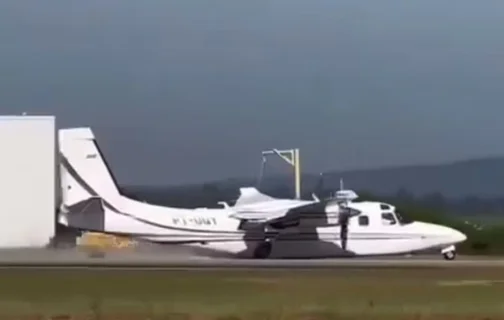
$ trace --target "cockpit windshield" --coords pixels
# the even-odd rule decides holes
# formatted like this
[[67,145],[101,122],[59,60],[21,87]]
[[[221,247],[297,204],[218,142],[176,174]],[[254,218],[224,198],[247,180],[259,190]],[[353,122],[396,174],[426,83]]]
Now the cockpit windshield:
[[398,212],[395,212],[397,219],[401,225],[404,225],[409,224],[413,222],[413,220],[406,215],[404,215]]
[[397,222],[394,213],[390,212],[385,212],[381,214],[382,224],[387,225],[395,225]]

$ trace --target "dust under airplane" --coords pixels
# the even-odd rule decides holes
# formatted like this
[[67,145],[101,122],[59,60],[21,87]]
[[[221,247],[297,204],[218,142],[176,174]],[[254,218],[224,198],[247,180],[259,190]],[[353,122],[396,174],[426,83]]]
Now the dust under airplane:
[[62,203],[58,217],[58,223],[75,230],[99,232],[109,234],[124,235],[141,240],[165,244],[190,246],[218,253],[225,253],[236,257],[253,258],[302,258],[391,255],[411,253],[431,249],[439,249],[445,258],[452,261],[456,256],[455,245],[466,240],[466,236],[457,230],[441,225],[406,220],[390,204],[375,202],[342,200],[337,198],[322,200],[317,199],[311,200],[278,199],[262,194],[255,188],[242,188],[240,197],[232,207],[226,205],[222,208],[175,208],[151,204],[131,199],[122,194],[90,128],[78,128],[60,129],[58,133],[60,153],[60,174],[62,193]]

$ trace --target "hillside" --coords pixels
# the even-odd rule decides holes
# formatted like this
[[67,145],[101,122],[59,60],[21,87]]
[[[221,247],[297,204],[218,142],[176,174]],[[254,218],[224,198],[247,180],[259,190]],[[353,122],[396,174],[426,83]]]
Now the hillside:
[[[366,193],[392,201],[408,201],[413,198],[423,205],[436,209],[444,210],[461,215],[486,214],[495,214],[504,215],[504,187],[504,158],[494,158],[469,160],[437,165],[411,166],[396,167],[340,172],[325,172],[322,190],[317,190],[318,195],[323,196],[339,188],[339,178],[344,178],[345,187],[353,189],[362,194]],[[184,207],[215,206],[218,201],[234,201],[238,196],[238,187],[255,185],[256,181],[252,179],[236,178],[196,185],[168,187],[130,186],[123,189],[127,194],[149,202]],[[264,192],[279,197],[293,197],[292,177],[269,176],[263,180],[260,189]],[[318,175],[305,174],[302,179],[303,193],[303,198],[307,198],[314,191],[319,179]]]
[[394,167],[342,172],[331,172],[325,175],[324,181],[328,186],[337,187],[340,177],[344,179],[346,186],[359,190],[367,190],[375,194],[388,195],[397,193],[402,188],[417,196],[435,193],[439,193],[448,198],[458,198],[470,196],[485,197],[499,197],[504,196],[504,157],[478,159],[435,165]]
[[[459,198],[472,197],[489,198],[504,197],[504,157],[495,157],[460,161],[434,165],[421,165],[379,168],[349,171],[334,171],[324,173],[323,182],[324,189],[334,190],[339,188],[339,182],[342,177],[346,188],[369,192],[376,195],[384,195],[388,196],[406,192],[418,197],[435,194],[441,194],[446,198]],[[285,190],[286,186],[293,187],[292,177],[271,176],[264,179],[260,189],[275,190],[284,189],[282,193],[294,194],[292,190]],[[320,180],[319,175],[313,174],[304,174],[302,178],[302,188],[304,193],[310,193]],[[253,179],[230,179],[230,180],[215,182],[219,186],[229,186],[252,185],[256,183]]]

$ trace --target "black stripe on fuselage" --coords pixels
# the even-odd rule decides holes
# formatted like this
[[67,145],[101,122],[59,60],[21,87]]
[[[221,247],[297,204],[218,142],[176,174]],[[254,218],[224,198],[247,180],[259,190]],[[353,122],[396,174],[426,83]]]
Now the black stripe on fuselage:
[[64,155],[61,155],[61,162],[70,175],[74,178],[79,185],[83,188],[92,196],[101,198],[105,207],[113,212],[133,219],[146,224],[156,227],[169,230],[173,230],[190,232],[201,233],[230,234],[246,234],[242,231],[226,231],[206,230],[185,228],[181,228],[163,225],[140,218],[139,218],[132,214],[121,211],[101,196],[82,178]]
[[[232,238],[218,238],[219,235],[211,235],[203,236],[197,240],[193,239],[184,240],[183,237],[194,238],[194,235],[170,235],[148,234],[135,234],[135,237],[144,238],[145,241],[160,243],[169,243],[173,244],[178,243],[198,243],[211,241],[212,242],[259,241],[264,241],[265,239],[278,236],[278,233],[273,233],[269,232],[263,235],[249,235],[246,239],[242,237]],[[291,237],[286,237],[284,233],[278,238],[275,241],[337,241],[341,240],[339,233],[327,233],[305,232],[301,232],[292,235]],[[381,240],[409,240],[422,237],[418,235],[404,235],[392,237],[388,234],[381,236],[378,233],[373,235],[364,233],[357,234],[349,234],[347,238],[350,241],[357,241],[368,240],[372,241]],[[106,234],[123,237],[131,237],[130,233],[106,232]],[[79,229],[81,231],[103,233],[101,230]],[[175,238],[174,240],[169,240],[170,237]]]

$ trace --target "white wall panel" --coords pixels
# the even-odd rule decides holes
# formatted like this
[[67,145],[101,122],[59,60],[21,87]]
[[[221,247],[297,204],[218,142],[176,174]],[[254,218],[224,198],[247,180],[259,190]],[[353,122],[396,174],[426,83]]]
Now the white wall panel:
[[55,228],[56,154],[56,137],[55,116],[0,116],[0,247],[38,247],[45,246],[54,235]]

